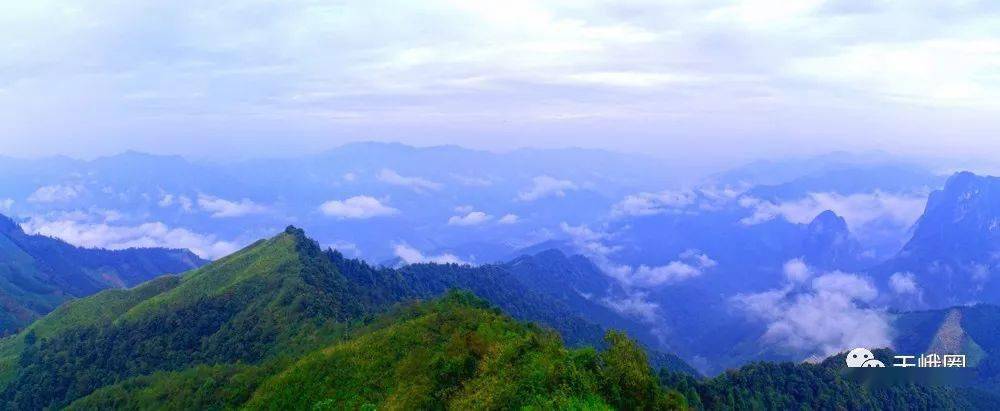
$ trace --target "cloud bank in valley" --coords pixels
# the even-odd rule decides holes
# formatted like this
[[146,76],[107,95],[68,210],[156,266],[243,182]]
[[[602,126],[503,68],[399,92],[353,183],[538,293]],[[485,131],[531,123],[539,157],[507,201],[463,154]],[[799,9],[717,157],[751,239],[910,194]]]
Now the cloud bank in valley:
[[883,310],[871,307],[880,294],[869,278],[862,275],[837,271],[827,272],[817,272],[798,260],[791,260],[783,266],[787,282],[780,288],[758,293],[740,294],[732,298],[734,304],[752,317],[763,321],[766,325],[766,331],[762,337],[763,341],[791,350],[805,357],[818,359],[858,347],[877,348],[892,347],[892,329],[888,314]]
[[183,228],[171,227],[161,222],[148,222],[135,225],[114,224],[110,219],[96,219],[87,213],[76,212],[72,213],[62,213],[53,217],[35,216],[23,223],[22,227],[28,234],[39,234],[58,238],[76,246],[90,248],[123,249],[138,247],[186,248],[202,258],[215,259],[230,254],[238,249],[239,245],[233,242],[221,240],[210,234],[203,234]]
[[893,194],[876,191],[872,193],[862,193],[847,195],[835,193],[812,193],[801,199],[777,203],[750,197],[743,197],[738,200],[740,205],[751,210],[753,214],[739,221],[745,225],[755,225],[781,217],[790,222],[804,224],[808,223],[823,211],[831,210],[845,219],[852,230],[862,228],[876,222],[885,222],[897,227],[909,227],[919,218],[923,211],[927,198],[927,194]]

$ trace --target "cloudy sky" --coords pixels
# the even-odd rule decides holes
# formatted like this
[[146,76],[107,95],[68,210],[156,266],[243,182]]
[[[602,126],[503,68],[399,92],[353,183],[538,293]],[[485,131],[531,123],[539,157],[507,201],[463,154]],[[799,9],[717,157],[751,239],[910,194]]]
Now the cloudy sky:
[[58,154],[87,157],[130,149],[204,157],[291,154],[318,150],[357,140],[384,140],[426,145],[446,143],[500,150],[523,146],[588,146],[682,158],[733,158],[846,150],[886,149],[906,154],[982,155],[1000,151],[1000,3],[985,1],[928,2],[861,0],[821,1],[502,1],[242,1],[180,2],[1,0],[0,9],[0,154],[23,156]]

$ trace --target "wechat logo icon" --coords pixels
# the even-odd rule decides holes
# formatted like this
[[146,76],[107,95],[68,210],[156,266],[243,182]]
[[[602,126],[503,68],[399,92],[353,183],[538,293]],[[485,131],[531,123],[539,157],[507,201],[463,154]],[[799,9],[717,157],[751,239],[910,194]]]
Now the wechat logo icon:
[[873,354],[870,350],[863,348],[855,348],[848,353],[846,357],[846,363],[849,368],[869,368],[871,367],[884,368],[885,364],[881,361],[875,358]]

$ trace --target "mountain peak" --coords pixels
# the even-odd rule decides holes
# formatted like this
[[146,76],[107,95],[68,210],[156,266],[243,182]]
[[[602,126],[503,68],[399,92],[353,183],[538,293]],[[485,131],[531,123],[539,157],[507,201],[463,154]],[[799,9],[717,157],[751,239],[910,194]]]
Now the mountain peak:
[[809,263],[826,268],[837,269],[852,269],[857,268],[859,256],[861,255],[860,248],[856,241],[852,238],[845,219],[830,210],[826,210],[815,217],[812,222],[808,225],[804,242],[804,256]]
[[809,224],[808,229],[810,233],[835,233],[848,232],[846,220],[831,210],[825,210],[816,216]]

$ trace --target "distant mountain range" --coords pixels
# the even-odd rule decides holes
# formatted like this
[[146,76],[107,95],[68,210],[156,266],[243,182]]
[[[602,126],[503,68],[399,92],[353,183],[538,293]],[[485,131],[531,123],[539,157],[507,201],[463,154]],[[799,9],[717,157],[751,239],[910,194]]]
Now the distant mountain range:
[[[41,229],[58,223],[71,224],[62,212],[85,213],[73,220],[82,232],[103,225],[133,229],[151,221],[192,232],[186,243],[174,238],[151,238],[167,245],[189,247],[206,259],[220,257],[235,249],[215,250],[202,243],[220,241],[244,245],[291,224],[306,226],[322,244],[339,244],[345,253],[378,262],[397,257],[393,247],[403,244],[426,253],[448,247],[463,261],[482,264],[544,238],[544,230],[565,221],[577,224],[598,219],[616,202],[627,194],[679,183],[683,171],[650,157],[584,149],[526,149],[495,153],[452,146],[418,147],[386,143],[353,143],[314,155],[220,163],[190,161],[181,157],[130,152],[85,161],[61,157],[27,160],[0,157],[0,208],[10,199],[8,213],[23,218],[37,218],[33,228]],[[107,221],[105,212],[116,212],[114,221]],[[195,235],[213,240],[193,241]]]
[[39,235],[26,235],[16,222],[5,216],[0,215],[0,334],[8,334],[25,326],[37,318],[48,313],[67,300],[93,294],[103,289],[131,287],[160,275],[183,272],[201,265],[206,262],[187,250],[152,248],[134,248],[116,251],[75,247],[57,239]]

